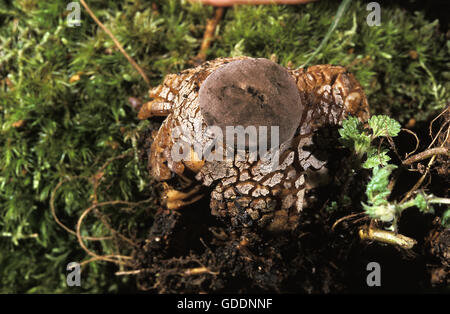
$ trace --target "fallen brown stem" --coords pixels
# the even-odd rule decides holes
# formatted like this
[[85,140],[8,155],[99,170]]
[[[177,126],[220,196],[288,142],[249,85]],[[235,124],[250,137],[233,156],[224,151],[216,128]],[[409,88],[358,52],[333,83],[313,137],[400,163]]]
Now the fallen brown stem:
[[450,154],[449,149],[448,149],[444,147],[438,147],[436,148],[432,148],[412,156],[404,161],[403,162],[404,165],[409,165],[416,162],[426,159],[427,159],[435,155],[445,155],[450,156]]
[[92,178],[93,178],[93,191],[94,203],[97,203],[98,201],[97,191],[100,184],[101,179],[103,178],[104,172],[107,166],[113,162],[113,161],[125,158],[125,157],[132,156],[132,152],[127,152],[116,156],[112,157],[107,160]]
[[[435,160],[437,155],[435,154],[436,155],[432,155],[430,160],[423,175],[421,177],[416,183],[407,193],[400,202],[400,204],[404,203],[412,194],[412,193],[418,189],[425,179],[429,172],[431,167],[433,164]],[[449,137],[450,133],[450,128],[447,128],[446,136],[445,139],[440,146],[442,148],[447,141]],[[438,133],[433,140],[429,147],[434,143],[436,139],[439,135],[442,130],[442,128],[441,128]],[[430,135],[432,135],[432,129],[431,124],[437,119],[435,118],[430,124]],[[438,117],[442,115],[444,112],[448,110],[448,108],[442,112]]]
[[152,270],[150,269],[137,269],[139,270],[123,271],[119,271],[114,274],[117,276],[136,275],[142,272],[148,270]]
[[[85,250],[92,258],[81,263],[82,266],[98,260],[110,262],[123,265],[128,265],[128,263],[121,260],[131,259],[127,256],[117,255],[99,255],[89,250],[83,241],[115,240],[119,238],[133,246],[137,245],[133,241],[114,229],[109,223],[106,216],[97,209],[100,207],[110,205],[126,205],[130,208],[132,208],[151,201],[150,199],[137,202],[131,202],[118,200],[112,201],[98,202],[97,190],[105,170],[109,164],[115,160],[124,158],[131,155],[131,151],[117,156],[108,159],[103,165],[94,175],[89,177],[85,176],[77,176],[66,178],[60,181],[52,191],[50,201],[50,209],[56,223],[69,233],[76,236],[83,250]],[[83,179],[93,184],[93,201],[91,206],[85,210],[83,212],[79,218],[76,226],[76,230],[71,229],[61,222],[56,214],[55,204],[56,193],[61,186],[65,183],[77,179]],[[112,236],[99,237],[81,236],[81,226],[84,219],[93,210],[95,214],[112,234]]]
[[131,259],[131,257],[118,255],[104,256],[99,255],[88,249],[83,240],[83,238],[81,235],[81,226],[84,219],[90,212],[98,207],[109,205],[125,204],[129,204],[130,202],[121,201],[117,200],[115,201],[108,201],[95,204],[86,209],[81,215],[78,220],[76,230],[76,234],[79,243],[82,248],[87,254],[99,259],[100,260],[107,261],[115,263],[127,265],[128,264],[120,260],[124,259]]
[[224,12],[224,8],[216,8],[215,11],[214,18],[210,19],[207,20],[206,28],[205,31],[202,43],[200,49],[200,50],[195,58],[196,61],[201,62],[205,61],[206,59],[206,54],[211,45],[214,34],[217,26],[222,17]]
[[[85,244],[83,240],[86,237],[81,236],[81,226],[84,219],[91,211],[100,207],[110,205],[119,205],[117,204],[123,205],[136,206],[151,201],[148,199],[136,203],[119,200],[111,201],[107,201],[99,203],[94,204],[85,210],[81,215],[78,220],[76,228],[76,235],[81,247],[90,255],[99,259],[116,263],[127,264],[120,261],[114,260],[108,257],[113,257],[119,259],[131,259],[131,257],[127,256],[116,255],[104,256],[99,255],[89,250]],[[122,235],[118,232],[111,228],[110,230],[115,234],[120,234],[122,239],[126,239],[130,242],[133,243],[131,240]]]
[[[108,159],[100,169],[95,175],[91,177],[81,176],[75,176],[63,179],[56,186],[52,191],[50,199],[50,207],[52,215],[55,221],[58,225],[69,233],[76,236],[76,231],[71,229],[61,222],[56,213],[55,203],[56,193],[63,184],[73,180],[77,180],[82,179],[89,181],[93,181],[93,187],[94,205],[98,202],[97,194],[97,190],[99,183],[99,181],[103,175],[103,173],[106,168],[112,161],[126,157],[132,154],[129,152]],[[99,241],[112,239],[112,236],[98,237],[82,236],[83,240],[94,241]]]
[[412,131],[408,129],[404,128],[401,129],[401,130],[413,135],[415,137],[416,141],[416,145],[415,149],[411,152],[407,154],[405,158],[409,158],[408,157],[416,152],[419,146],[420,142],[420,139],[419,141],[418,137],[415,132]]
[[395,245],[401,247],[405,249],[410,249],[418,242],[413,239],[400,234],[395,233],[390,231],[377,229],[365,226],[359,230],[359,235],[362,240],[370,241],[374,241],[388,244]]
[[442,130],[445,125],[449,123],[449,121],[446,121],[440,129],[437,135],[433,137],[432,127],[435,121],[440,117],[446,113],[450,108],[450,106],[446,106],[448,107],[444,110],[430,122],[429,129],[429,134],[431,138],[433,138],[432,144],[431,142],[429,146],[430,148],[434,143],[434,141],[438,138],[439,134]]
[[[57,185],[53,190],[51,194],[50,203],[50,207],[52,215],[55,221],[58,225],[69,233],[76,236],[76,231],[73,230],[68,227],[60,221],[56,213],[56,210],[54,204],[55,199],[56,195],[56,192],[63,184],[72,180],[79,179],[84,179],[89,180],[89,178],[85,177],[77,176],[73,176],[75,177],[66,178],[60,181]],[[83,236],[84,241],[85,240],[94,241],[98,241],[110,239],[112,238],[111,236],[103,237],[95,237]]]
[[117,255],[105,255],[103,256],[99,256],[93,257],[87,260],[81,262],[80,265],[82,269],[88,264],[92,262],[101,261],[109,261],[104,259],[107,258],[113,258],[119,256]]
[[132,65],[139,73],[147,84],[149,87],[150,85],[150,81],[143,70],[139,66],[126,52],[122,46],[109,29],[102,23],[100,21],[91,10],[84,0],[80,0],[81,3],[93,20],[98,24],[100,28],[102,28],[112,40],[121,53],[123,54]]
[[214,275],[218,275],[219,274],[218,272],[214,272],[203,266],[201,267],[194,268],[190,269],[187,269],[184,273],[185,276],[197,275],[207,273]]
[[354,213],[356,214],[352,214],[342,217],[339,219],[332,225],[331,230],[334,231],[334,230],[338,224],[345,220],[349,219],[363,215],[365,214],[363,213]]

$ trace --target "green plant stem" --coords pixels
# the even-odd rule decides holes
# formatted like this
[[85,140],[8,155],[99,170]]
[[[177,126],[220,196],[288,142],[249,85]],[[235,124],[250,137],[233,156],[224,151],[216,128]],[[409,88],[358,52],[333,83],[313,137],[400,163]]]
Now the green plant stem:
[[[449,198],[445,198],[429,196],[424,196],[428,199],[426,199],[427,203],[438,204],[450,204],[450,200]],[[416,203],[414,199],[412,199],[404,203],[396,205],[396,208],[399,213],[399,214],[404,210],[408,208],[416,206]]]
[[409,200],[409,201],[402,204],[400,204],[396,205],[396,209],[400,216],[400,213],[404,211],[404,210],[408,208],[416,206],[415,205],[415,200],[413,199]]
[[320,52],[323,47],[328,41],[331,35],[334,31],[339,23],[344,13],[349,5],[351,1],[352,0],[343,0],[338,9],[336,15],[325,36],[318,47],[317,48],[313,53],[305,62],[301,67],[304,67],[309,64],[312,59]]
[[435,197],[428,200],[429,203],[444,204],[450,205],[450,199],[448,198],[443,198]]
[[423,61],[419,59],[419,63],[420,65],[426,72],[429,76],[431,80],[432,84],[433,88],[432,86],[433,96],[434,96],[437,103],[439,103],[438,89],[436,81],[433,74],[431,72],[426,66],[423,62]]

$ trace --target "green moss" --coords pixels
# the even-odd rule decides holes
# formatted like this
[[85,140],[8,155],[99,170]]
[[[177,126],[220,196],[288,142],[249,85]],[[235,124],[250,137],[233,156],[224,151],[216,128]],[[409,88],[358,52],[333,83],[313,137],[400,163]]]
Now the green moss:
[[[66,24],[66,3],[25,0],[0,1],[0,292],[115,292],[134,288],[133,278],[113,276],[116,267],[102,263],[91,263],[83,273],[82,289],[65,287],[66,264],[87,259],[74,237],[60,228],[54,221],[49,208],[51,192],[61,179],[74,176],[93,176],[107,159],[135,149],[132,139],[140,123],[127,100],[130,96],[146,98],[146,83],[83,10],[81,27],[68,28]],[[431,115],[449,99],[449,41],[438,30],[436,21],[427,21],[421,13],[413,14],[391,6],[382,9],[382,26],[370,28],[365,22],[367,13],[364,2],[355,1],[349,8],[328,42],[314,58],[312,64],[331,63],[345,66],[356,75],[366,90],[373,113],[386,114],[404,123],[409,118],[421,120]],[[91,8],[117,37],[127,51],[148,74],[154,86],[161,81],[164,75],[189,67],[189,60],[195,56],[200,45],[206,21],[213,13],[212,8],[193,5],[185,1],[137,1],[89,1]],[[243,54],[258,57],[276,56],[281,64],[286,65],[290,62],[297,66],[303,64],[323,39],[339,4],[323,1],[301,6],[239,6],[228,10],[217,31],[218,36],[209,51],[208,58]],[[153,184],[146,174],[145,165],[138,164],[135,157],[113,161],[105,170],[105,181],[100,190],[100,200],[141,200],[153,195]],[[55,205],[62,220],[72,228],[83,210],[89,205],[92,186],[82,180],[65,183],[58,192]],[[152,209],[137,209],[131,216],[113,208],[104,208],[111,211],[111,224],[121,229],[145,231],[143,223],[148,222]],[[93,219],[83,232],[96,236],[109,233]],[[116,252],[108,241],[101,244],[104,252]],[[152,10],[152,2],[158,3],[158,13]],[[77,74],[81,77],[78,81],[69,82]],[[411,58],[411,51],[417,52],[417,59]]]
[[[381,9],[381,26],[369,27],[366,22],[367,12],[364,3],[354,1],[348,9],[328,42],[310,63],[315,64],[327,63],[345,66],[359,79],[368,96],[373,113],[390,115],[403,122],[409,119],[424,120],[435,110],[442,108],[450,98],[449,67],[450,63],[449,54],[450,45],[444,34],[438,32],[438,21],[426,21],[421,13],[412,14],[400,8],[390,7]],[[237,7],[227,14],[220,40],[215,43],[211,57],[243,54],[267,58],[275,54],[281,64],[286,65],[290,62],[297,66],[304,64],[325,35],[339,4],[333,4],[325,1],[304,6],[285,6]],[[417,58],[413,60],[414,54],[414,50],[417,54]]]

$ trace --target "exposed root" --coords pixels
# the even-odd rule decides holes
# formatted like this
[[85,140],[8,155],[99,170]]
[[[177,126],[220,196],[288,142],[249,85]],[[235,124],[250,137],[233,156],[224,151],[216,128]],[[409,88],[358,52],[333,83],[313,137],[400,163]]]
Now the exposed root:
[[[77,176],[73,176],[75,177],[66,178],[60,181],[53,190],[51,194],[50,203],[50,207],[52,215],[55,221],[58,225],[69,233],[75,236],[77,235],[76,231],[68,227],[63,223],[61,222],[56,213],[55,204],[54,206],[56,192],[63,184],[73,180],[80,179],[84,179],[89,181],[90,179],[89,177]],[[101,237],[94,237],[84,236],[82,237],[84,240],[93,241],[98,241],[107,240],[111,239],[111,236]]]
[[210,48],[214,35],[217,26],[220,21],[221,20],[224,13],[224,8],[216,8],[215,11],[214,16],[212,19],[208,19],[207,22],[205,31],[202,43],[200,49],[200,50],[197,55],[194,59],[195,64],[199,64],[205,61],[208,50]]
[[404,161],[403,162],[404,165],[409,165],[422,160],[427,159],[435,155],[445,155],[450,156],[450,150],[444,147],[439,147],[437,148],[432,148],[417,154],[409,158]]
[[408,129],[404,128],[401,129],[401,130],[413,135],[414,136],[416,141],[416,145],[413,151],[412,151],[407,154],[406,153],[405,159],[406,159],[411,155],[415,153],[419,147],[420,141],[416,133]]
[[[125,204],[130,204],[129,202],[119,201],[109,201],[105,202],[99,203],[93,205],[85,210],[79,218],[76,229],[76,234],[80,245],[85,252],[90,255],[100,260],[107,261],[120,264],[127,264],[120,260],[125,259],[131,259],[129,256],[113,255],[114,259],[109,256],[101,256],[88,249],[83,240],[81,233],[81,227],[83,220],[87,215],[91,211],[96,208],[102,206],[110,205]],[[127,239],[127,243],[132,241]],[[116,234],[119,232],[115,231],[113,232]]]
[[[343,217],[339,219],[332,225],[331,230],[334,231],[337,225],[341,223],[343,221],[348,220],[346,219],[351,219],[356,217],[364,215],[364,213],[357,213],[349,215]],[[364,216],[363,218],[365,218]]]
[[[429,133],[432,138],[432,140],[425,152],[417,154],[411,157],[404,161],[404,163],[408,161],[407,165],[411,164],[419,160],[420,160],[432,157],[429,161],[423,174],[416,183],[405,195],[401,200],[400,204],[406,201],[419,189],[426,178],[429,174],[430,170],[436,159],[439,154],[448,155],[448,144],[450,133],[450,120],[444,121],[436,135],[433,136],[432,127],[433,129],[433,124],[438,118],[442,116],[448,111],[450,107],[445,108],[438,116],[431,121],[429,128]],[[438,147],[432,148],[434,144],[438,139],[443,131],[445,127],[447,128],[445,132],[445,136]],[[434,149],[437,148],[437,150]]]
[[398,246],[404,249],[412,249],[415,244],[417,244],[417,241],[413,239],[400,234],[395,233],[390,231],[377,229],[365,226],[367,227],[359,228],[359,235],[361,240],[368,241],[375,241],[379,242],[393,245]]
[[[77,237],[79,243],[81,247],[91,258],[80,263],[83,267],[91,262],[100,261],[106,261],[121,265],[129,266],[131,257],[118,254],[101,255],[94,252],[87,247],[85,241],[98,241],[113,240],[118,252],[119,250],[117,240],[121,240],[131,248],[137,247],[137,243],[124,235],[112,227],[108,221],[107,217],[99,210],[100,207],[111,206],[124,205],[130,210],[149,203],[153,199],[148,199],[138,202],[131,202],[119,200],[98,202],[98,190],[104,176],[106,168],[114,161],[127,157],[132,156],[132,152],[128,152],[108,159],[95,174],[89,177],[85,176],[75,176],[61,180],[52,191],[50,201],[50,206],[51,212],[56,223],[67,232]],[[57,192],[63,184],[71,181],[81,179],[85,180],[92,184],[93,190],[91,197],[93,204],[82,212],[78,220],[75,230],[70,228],[60,221],[56,213],[55,202]],[[83,223],[87,215],[93,211],[96,216],[109,231],[112,235],[96,237],[83,235],[81,233]]]

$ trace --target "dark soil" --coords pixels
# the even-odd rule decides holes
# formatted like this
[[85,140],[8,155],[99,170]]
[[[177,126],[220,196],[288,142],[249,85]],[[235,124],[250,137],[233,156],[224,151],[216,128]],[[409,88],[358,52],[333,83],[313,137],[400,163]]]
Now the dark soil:
[[[333,225],[338,219],[356,212],[364,198],[364,188],[370,173],[364,169],[353,176],[349,175],[349,152],[338,148],[330,168],[335,180],[327,186],[309,191],[307,197],[308,207],[303,210],[298,227],[293,231],[275,234],[264,232],[255,228],[233,228],[211,215],[207,198],[200,202],[178,211],[160,210],[156,214],[148,236],[134,253],[135,268],[140,270],[136,280],[140,289],[155,293],[363,293],[448,292],[450,280],[450,230],[442,227],[439,218],[444,208],[436,207],[436,215],[425,215],[414,209],[409,209],[403,214],[399,224],[399,232],[419,241],[411,251],[384,244],[363,242],[358,237],[358,228],[371,222],[366,216],[360,215],[344,220],[332,229]],[[413,186],[421,173],[400,170],[393,197],[401,196]],[[443,163],[437,163],[431,174],[431,183],[427,188],[428,193],[445,196],[448,177],[443,177],[439,171]],[[368,287],[366,279],[370,272],[366,269],[369,262],[377,262],[381,267],[381,287]],[[396,139],[395,145],[399,155],[403,156],[415,146],[414,138],[403,135]],[[326,211],[330,199],[336,199],[343,195],[349,196],[348,205],[334,212]],[[420,146],[426,147],[429,121],[414,130],[424,139]],[[397,156],[392,156],[393,161],[401,163]],[[336,178],[351,178],[343,181]]]
[[[141,249],[136,254],[136,268],[143,269],[138,276],[139,289],[161,293],[265,293],[270,292],[283,293],[391,292],[396,293],[434,291],[439,291],[436,287],[448,285],[450,232],[441,230],[430,221],[426,221],[425,226],[434,227],[414,250],[407,252],[394,247],[375,243],[361,243],[356,233],[356,228],[346,223],[333,232],[330,227],[334,220],[329,216],[309,210],[302,219],[299,228],[292,233],[280,234],[261,234],[247,230],[229,231],[207,212],[207,207],[196,206],[183,210],[182,214],[172,211],[162,210],[157,214],[149,236],[141,245]],[[375,261],[381,265],[382,273],[382,287],[367,287],[366,278],[369,273],[366,269],[368,263]],[[201,269],[205,272],[195,275],[195,270]]]

